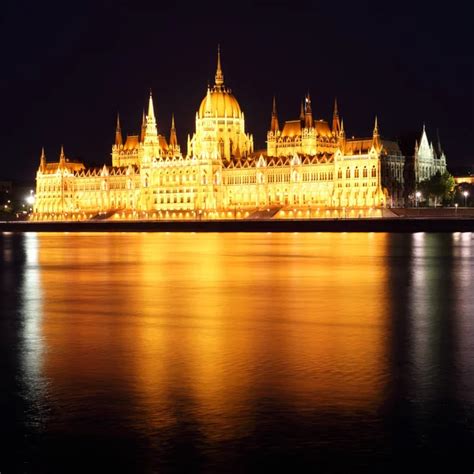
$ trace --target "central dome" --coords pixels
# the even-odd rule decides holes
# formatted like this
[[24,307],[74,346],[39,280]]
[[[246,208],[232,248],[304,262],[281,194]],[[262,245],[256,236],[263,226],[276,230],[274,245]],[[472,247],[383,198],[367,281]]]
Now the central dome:
[[215,87],[211,90],[209,90],[207,95],[205,96],[200,105],[198,114],[200,119],[201,118],[205,117],[207,110],[213,118],[216,116],[220,118],[229,117],[234,117],[241,118],[241,110],[238,102],[232,93],[228,90],[222,87]]
[[217,68],[215,78],[215,84],[212,89],[208,88],[207,94],[202,101],[200,105],[198,115],[200,119],[206,116],[223,118],[226,117],[230,117],[241,118],[242,115],[240,107],[238,102],[229,89],[226,88],[224,84],[224,78],[221,65],[220,52],[220,47],[218,47]]

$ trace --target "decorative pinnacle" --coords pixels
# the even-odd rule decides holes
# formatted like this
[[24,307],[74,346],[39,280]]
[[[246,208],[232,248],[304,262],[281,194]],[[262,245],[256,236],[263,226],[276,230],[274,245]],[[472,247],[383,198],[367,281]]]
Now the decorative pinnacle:
[[153,105],[152,92],[150,88],[149,104],[148,107],[148,113],[147,120],[150,121],[154,122],[155,120],[154,107]]
[[220,45],[219,43],[218,45],[217,62],[217,66],[215,78],[215,82],[216,86],[222,86],[224,83],[224,78],[221,65]]

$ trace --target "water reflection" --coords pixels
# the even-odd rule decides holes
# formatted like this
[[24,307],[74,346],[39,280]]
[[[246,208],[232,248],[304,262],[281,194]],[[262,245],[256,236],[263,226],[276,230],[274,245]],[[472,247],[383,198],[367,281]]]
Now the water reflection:
[[309,234],[135,234],[33,234],[23,236],[21,251],[8,245],[8,237],[1,238],[6,261],[22,253],[25,258],[7,271],[4,280],[18,266],[23,269],[17,302],[21,315],[20,343],[24,373],[22,377],[43,424],[44,440],[40,445],[47,463],[58,463],[47,443],[59,443],[64,456],[70,456],[78,442],[87,451],[99,440],[103,457],[114,456],[120,467],[141,471],[173,466],[178,470],[222,468],[235,460],[236,470],[249,468],[257,458],[265,467],[292,458],[328,468],[342,468],[344,462],[354,470],[370,461],[378,465],[404,458],[406,452],[429,449],[444,443],[440,422],[449,427],[456,440],[472,441],[474,336],[471,312],[474,302],[470,285],[473,269],[472,240],[465,235]]
[[[391,379],[385,404],[390,431],[390,444],[395,459],[403,459],[408,452],[419,464],[419,468],[426,467],[426,459],[433,464],[448,462],[468,463],[467,446],[473,439],[474,391],[462,382],[472,376],[474,349],[472,337],[460,352],[466,332],[472,335],[472,310],[474,298],[464,290],[469,283],[466,279],[474,265],[470,253],[473,243],[471,239],[460,239],[459,235],[439,235],[419,233],[410,236],[392,235],[388,258],[391,269],[390,287],[392,295],[393,309],[391,317]],[[460,358],[461,352],[469,357]]]
[[[42,397],[45,388],[42,373],[43,352],[44,352],[41,324],[42,320],[42,310],[43,298],[40,277],[40,270],[38,264],[38,243],[37,234],[33,233],[26,233],[23,240],[25,260],[22,280],[20,288],[21,298],[21,305],[20,309],[23,328],[22,335],[22,346],[21,350],[23,370],[24,372],[23,376],[25,387],[28,392],[27,397],[34,400]],[[41,423],[41,416],[37,415],[38,423]]]

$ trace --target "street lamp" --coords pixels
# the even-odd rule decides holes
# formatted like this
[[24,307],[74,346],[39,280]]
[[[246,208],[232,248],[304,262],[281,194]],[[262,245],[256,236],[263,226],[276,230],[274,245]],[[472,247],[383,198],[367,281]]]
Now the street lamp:
[[421,192],[417,191],[415,194],[416,200],[416,207],[418,207],[418,202],[421,196]]
[[469,194],[469,193],[466,189],[463,193],[464,198],[464,202],[465,206],[463,207],[467,207],[467,198]]

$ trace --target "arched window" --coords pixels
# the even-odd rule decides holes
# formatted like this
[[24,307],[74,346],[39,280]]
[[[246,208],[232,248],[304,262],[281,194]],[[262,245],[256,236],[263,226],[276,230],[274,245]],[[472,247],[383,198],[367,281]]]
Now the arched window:
[[363,177],[366,178],[368,177],[368,171],[366,166],[364,166],[363,171]]
[[346,178],[350,178],[351,176],[350,169],[348,166],[346,169]]
[[338,179],[342,179],[342,171],[340,168],[338,171]]
[[354,176],[355,178],[359,178],[359,171],[358,167],[356,167],[354,172]]
[[371,175],[371,177],[376,177],[376,169],[374,165],[372,168]]

